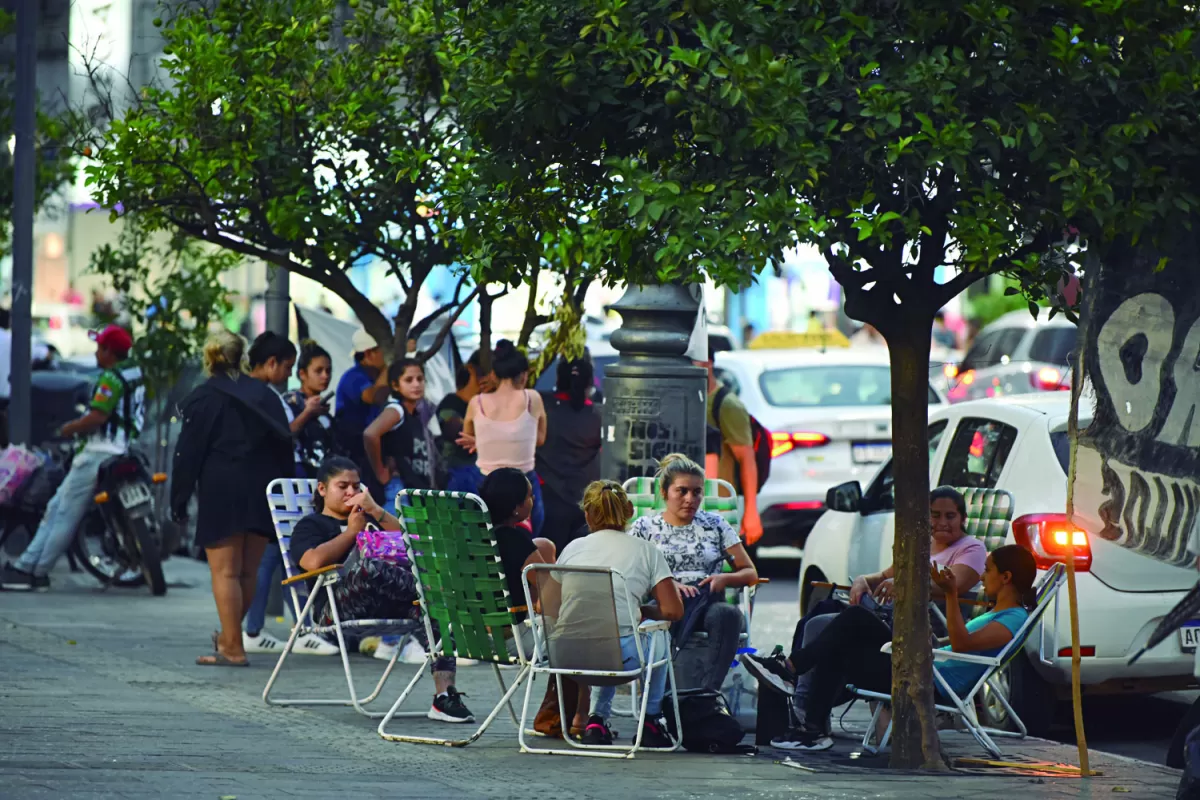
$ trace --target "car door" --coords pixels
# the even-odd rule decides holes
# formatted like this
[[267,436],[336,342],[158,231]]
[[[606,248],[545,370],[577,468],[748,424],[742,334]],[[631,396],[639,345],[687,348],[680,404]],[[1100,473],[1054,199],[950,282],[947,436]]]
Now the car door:
[[[892,471],[893,463],[890,459],[882,467],[864,493],[862,509],[854,524],[854,529],[851,536],[848,563],[850,577],[877,572],[892,563],[892,545],[894,537],[894,484]],[[931,468],[934,464],[947,424],[947,420],[938,420],[929,425],[928,434]]]

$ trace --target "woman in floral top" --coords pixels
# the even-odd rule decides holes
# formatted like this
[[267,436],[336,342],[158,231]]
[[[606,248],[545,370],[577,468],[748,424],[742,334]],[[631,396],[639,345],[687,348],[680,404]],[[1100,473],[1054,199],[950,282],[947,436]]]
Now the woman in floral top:
[[[703,617],[695,626],[709,635],[708,661],[703,672],[702,688],[719,690],[736,654],[739,637],[747,624],[737,606],[724,602],[724,589],[751,585],[758,581],[757,572],[737,533],[718,515],[700,510],[704,495],[705,475],[703,468],[682,454],[670,454],[661,460],[656,478],[667,507],[661,514],[636,520],[629,533],[654,543],[666,557],[687,608],[703,602]],[[732,561],[733,571],[725,574],[722,570],[726,560]]]

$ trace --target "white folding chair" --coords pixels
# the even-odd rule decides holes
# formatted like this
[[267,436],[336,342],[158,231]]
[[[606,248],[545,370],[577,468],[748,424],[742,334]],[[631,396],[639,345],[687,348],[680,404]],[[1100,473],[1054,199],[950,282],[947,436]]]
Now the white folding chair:
[[[613,686],[640,681],[641,688],[637,709],[637,733],[631,745],[585,745],[564,735],[569,749],[534,748],[525,739],[534,680],[528,682],[518,734],[522,753],[574,755],[614,758],[633,758],[640,748],[647,714],[651,674],[654,669],[667,669],[667,693],[673,706],[677,733],[682,731],[668,632],[669,621],[645,621],[638,627],[635,637],[638,666],[625,669],[616,612],[614,577],[625,578],[613,568],[537,564],[524,568],[528,607],[538,609],[535,620],[540,633],[535,639],[535,653],[530,672],[544,674],[555,679],[564,732],[570,725],[563,703],[563,675],[588,686]],[[639,619],[640,611],[627,596],[621,601],[628,604],[630,619]],[[536,606],[529,588],[534,581],[538,587]],[[681,744],[677,741],[670,751],[678,750]]]
[[[992,685],[993,692],[1017,726],[1019,731],[1009,731],[986,727],[978,719],[975,709],[975,696],[987,685],[1015,658],[1021,657],[1026,641],[1065,581],[1065,567],[1057,563],[1040,581],[1037,591],[1037,604],[1017,633],[995,657],[989,657],[940,649],[933,651],[934,663],[954,661],[982,665],[985,669],[966,694],[960,695],[950,688],[936,668],[934,674],[939,698],[949,699],[950,704],[935,702],[935,709],[961,718],[968,731],[993,758],[999,759],[1003,756],[991,736],[1023,738],[1027,732],[1025,726],[1001,691]],[[892,729],[889,723],[877,746],[872,744],[871,740],[884,707],[891,702],[890,694],[864,690],[851,685],[846,688],[857,697],[875,701],[879,701],[863,739],[863,749],[873,753],[886,746]],[[881,652],[891,653],[891,641],[881,648]]]
[[[338,564],[299,574],[290,559],[289,548],[292,529],[299,520],[313,512],[313,498],[316,488],[315,480],[281,478],[270,482],[266,492],[286,576],[283,584],[290,594],[293,608],[301,609],[282,653],[264,689],[263,700],[270,705],[329,705],[352,706],[360,713],[370,718],[381,718],[385,713],[366,710],[366,706],[376,700],[397,663],[399,652],[397,648],[373,691],[365,697],[359,697],[355,685],[344,633],[350,632],[359,637],[407,634],[417,629],[421,622],[410,619],[341,620],[333,588],[339,580]],[[298,638],[307,633],[335,633],[349,694],[341,698],[272,698],[271,692]],[[315,625],[309,616],[315,600],[323,593],[326,597],[327,606],[333,621],[331,625]],[[303,602],[299,590],[308,579],[316,579],[311,591]],[[407,716],[424,716],[423,712],[409,712]]]

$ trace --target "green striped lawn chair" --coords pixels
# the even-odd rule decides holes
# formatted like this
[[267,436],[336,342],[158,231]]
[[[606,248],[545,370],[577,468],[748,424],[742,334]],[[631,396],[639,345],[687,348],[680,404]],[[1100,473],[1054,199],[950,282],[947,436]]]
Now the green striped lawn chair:
[[966,518],[964,522],[964,529],[966,533],[982,541],[989,553],[1003,545],[1009,532],[1014,510],[1014,499],[1010,492],[998,489],[960,488],[958,491],[963,495],[966,505]]
[[[705,481],[705,494],[702,507],[703,510],[719,514],[735,530],[739,530],[741,515],[736,492],[731,484],[723,480],[710,479]],[[658,483],[654,477],[637,477],[626,480],[623,486],[634,507],[634,519],[659,513],[665,508],[665,500],[657,489]]]
[[[503,696],[476,731],[464,740],[390,734],[385,729],[426,671],[418,672],[380,723],[377,733],[386,740],[454,746],[468,746],[482,735],[506,704],[515,725],[518,719],[509,701],[523,680],[529,676],[530,655],[521,651],[518,613],[526,611],[524,598],[511,598],[485,503],[473,494],[408,489],[399,494],[398,509],[418,586],[430,646],[429,663],[442,654],[492,663]],[[506,686],[499,665],[519,665],[521,669],[511,686]],[[519,656],[509,656],[506,645],[506,630],[517,640]],[[442,638],[436,639],[430,620],[436,621]]]

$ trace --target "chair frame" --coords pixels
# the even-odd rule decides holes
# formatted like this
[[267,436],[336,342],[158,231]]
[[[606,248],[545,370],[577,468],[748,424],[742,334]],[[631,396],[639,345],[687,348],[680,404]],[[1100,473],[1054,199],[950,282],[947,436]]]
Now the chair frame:
[[[634,635],[639,664],[636,669],[613,671],[569,669],[550,666],[545,647],[543,630],[535,639],[535,654],[530,666],[531,678],[527,686],[518,733],[521,753],[632,759],[640,749],[648,705],[651,670],[665,666],[667,670],[668,692],[674,712],[679,739],[672,748],[654,748],[654,752],[677,752],[682,746],[682,727],[669,638],[665,636],[670,627],[670,621],[645,620],[639,625]],[[634,694],[634,704],[640,694],[640,705],[636,706],[637,731],[632,746],[616,745],[586,745],[572,739],[567,731],[569,724],[564,706],[562,676],[581,677],[627,678],[627,683],[639,682],[642,688]],[[535,748],[526,741],[526,731],[535,675],[540,673],[552,676],[556,682],[560,716],[563,722],[564,738],[570,748]],[[536,564],[525,567],[523,584],[529,608],[534,608],[530,591],[530,576],[533,571],[603,574],[624,578],[620,571],[609,567],[566,566],[553,564]],[[648,643],[648,652],[643,650],[642,636],[659,631],[665,634],[657,638],[665,642],[666,654],[656,660],[653,638]],[[627,596],[625,601],[628,605],[631,619],[637,619],[641,613]],[[619,634],[613,644],[620,649]]]
[[[311,479],[280,478],[272,481],[266,491],[275,530],[283,557],[285,577],[281,584],[290,592],[293,609],[301,608],[286,644],[269,678],[262,695],[265,704],[276,706],[352,706],[358,713],[373,719],[383,717],[385,712],[368,710],[367,706],[377,699],[395,667],[399,656],[399,649],[394,653],[381,677],[369,695],[360,698],[356,689],[344,631],[361,631],[371,635],[381,628],[412,628],[415,620],[391,620],[375,619],[342,621],[334,593],[334,587],[339,580],[338,564],[303,573],[295,573],[285,539],[290,540],[290,534],[285,536],[281,526],[291,523],[281,518],[281,511],[272,500],[279,496],[288,497],[288,487],[293,498],[311,497],[316,493],[316,481]],[[335,632],[349,696],[342,698],[272,698],[271,693],[281,673],[284,663],[292,653],[296,641],[302,634]],[[309,616],[316,599],[324,590],[334,624],[327,626],[312,625]],[[305,602],[301,604],[296,585],[315,577],[315,583]]]
[[[450,747],[465,747],[476,741],[485,733],[505,705],[514,723],[519,723],[511,700],[521,683],[530,677],[530,664],[520,637],[520,625],[514,621],[510,625],[518,653],[503,665],[520,665],[520,670],[511,685],[506,684],[500,669],[500,662],[491,663],[503,695],[481,724],[466,738],[434,737],[389,733],[385,729],[394,717],[425,716],[425,712],[400,712],[400,708],[431,667],[438,654],[451,655],[443,652],[443,641],[434,637],[426,594],[417,559],[412,558],[412,569],[416,578],[422,617],[430,646],[426,659],[392,706],[383,716],[377,728],[378,736],[388,741],[421,744],[435,744]],[[486,516],[488,510],[485,502],[475,494],[432,490],[402,490],[396,498],[396,509],[402,509],[404,497],[434,497],[473,501]],[[511,613],[523,612],[527,607],[511,607],[512,600],[505,585],[503,592]],[[410,551],[419,544],[414,542],[411,534],[406,530],[402,538]],[[490,531],[492,526],[489,522],[486,527]],[[500,563],[497,552],[494,559]]]
[[[950,688],[941,674],[935,668],[934,679],[943,696],[950,699],[953,706],[935,702],[935,709],[961,718],[968,731],[995,760],[1003,756],[991,736],[1022,739],[1027,735],[1026,727],[1002,692],[991,683],[998,672],[1015,658],[1021,657],[1028,639],[1065,582],[1065,567],[1056,564],[1046,575],[1039,590],[1041,598],[1022,626],[1000,653],[993,657],[989,657],[938,649],[931,652],[935,663],[953,661],[983,665],[986,669],[965,695],[960,696]],[[975,712],[975,698],[985,685],[990,685],[997,698],[1018,727],[1019,731],[1009,731],[983,726]],[[848,684],[847,689],[857,697],[879,702],[863,737],[863,749],[874,754],[886,746],[891,732],[890,721],[877,746],[870,743],[884,706],[891,703],[892,695],[861,689]],[[891,654],[892,642],[887,642],[880,651]]]

